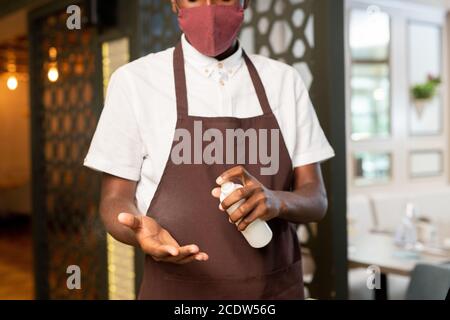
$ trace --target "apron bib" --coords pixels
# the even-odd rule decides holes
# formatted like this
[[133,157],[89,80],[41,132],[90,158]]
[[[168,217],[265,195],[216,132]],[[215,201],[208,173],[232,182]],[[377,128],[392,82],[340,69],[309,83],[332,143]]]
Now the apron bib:
[[[273,232],[273,238],[267,246],[261,249],[252,248],[235,226],[229,223],[227,214],[218,209],[219,200],[211,196],[211,190],[218,185],[214,182],[218,176],[237,164],[174,164],[169,156],[163,175],[147,212],[148,216],[154,219],[174,237],[180,245],[195,244],[209,255],[209,261],[195,262],[182,265],[154,261],[152,257],[147,255],[145,259],[144,275],[138,299],[196,300],[217,299],[244,299],[248,300],[271,299],[304,299],[300,246],[297,238],[295,225],[279,218],[267,222]],[[243,56],[258,97],[264,115],[249,118],[217,117],[213,118],[189,116],[184,60],[181,42],[175,48],[173,60],[177,108],[177,120],[176,129],[184,129],[194,137],[195,123],[201,121],[203,132],[209,129],[219,130],[225,138],[227,129],[252,129],[279,130],[279,126],[270,106],[261,80],[252,62],[244,52]],[[276,175],[260,175],[261,164],[242,164],[246,169],[265,186],[273,190],[291,191],[293,179],[292,163],[280,130],[279,170]],[[178,142],[174,139],[172,150]],[[203,149],[209,143],[203,142]]]

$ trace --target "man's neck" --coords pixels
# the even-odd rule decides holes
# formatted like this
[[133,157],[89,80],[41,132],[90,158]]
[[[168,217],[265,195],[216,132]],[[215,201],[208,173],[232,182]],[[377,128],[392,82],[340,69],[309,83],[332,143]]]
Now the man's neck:
[[239,47],[238,42],[239,41],[235,40],[232,46],[223,53],[215,57],[213,57],[219,61],[222,61],[234,54],[238,49]]

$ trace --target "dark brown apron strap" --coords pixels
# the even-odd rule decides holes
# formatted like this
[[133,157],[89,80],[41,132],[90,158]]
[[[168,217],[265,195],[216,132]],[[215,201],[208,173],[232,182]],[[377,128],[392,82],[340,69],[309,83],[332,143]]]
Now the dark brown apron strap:
[[258,98],[263,112],[265,115],[272,114],[272,110],[270,106],[264,86],[258,72],[257,71],[254,65],[244,50],[243,52],[243,56],[245,61],[256,92]]
[[[174,75],[178,118],[188,116],[188,104],[184,57],[183,53],[182,44],[180,41],[175,48],[173,58]],[[269,103],[263,83],[254,65],[244,50],[243,52],[243,56],[253,84],[264,115],[272,114],[272,110]]]
[[185,67],[183,51],[181,42],[179,42],[174,51],[173,59],[173,63],[175,83],[175,88],[177,107],[177,113],[179,119],[188,115],[188,106],[187,89],[185,71]]

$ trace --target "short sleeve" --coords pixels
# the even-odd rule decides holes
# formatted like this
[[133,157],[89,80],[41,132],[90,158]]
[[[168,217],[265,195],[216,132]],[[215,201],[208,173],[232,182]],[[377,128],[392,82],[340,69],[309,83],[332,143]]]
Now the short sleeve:
[[135,114],[131,100],[131,95],[130,84],[128,80],[127,75],[122,69],[118,69],[111,77],[108,87],[104,106],[87,154],[84,160],[84,166],[88,167],[94,170],[103,172],[126,179],[136,181],[140,180],[140,173],[143,160],[143,144]]
[[294,167],[298,167],[308,165],[308,164],[319,163],[334,157],[335,154],[333,149],[330,145],[322,129],[307,89],[303,81],[297,71],[295,69],[295,86],[297,123],[296,140],[293,158],[293,163]]

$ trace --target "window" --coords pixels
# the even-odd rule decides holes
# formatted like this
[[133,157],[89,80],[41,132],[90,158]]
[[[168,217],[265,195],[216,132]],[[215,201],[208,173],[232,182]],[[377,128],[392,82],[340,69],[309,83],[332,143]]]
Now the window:
[[360,140],[374,138],[387,138],[390,134],[390,69],[389,65],[390,33],[390,23],[389,16],[383,12],[356,9],[351,11],[350,18],[350,37],[351,71],[351,136],[353,140]]
[[388,183],[391,179],[391,155],[387,153],[370,153],[359,153],[355,155],[355,184],[358,186],[366,186],[375,184]]
[[[444,50],[449,45],[446,24],[446,9],[412,2],[372,0],[347,0],[346,22],[347,30],[347,114],[348,185],[349,193],[369,194],[373,192],[393,190],[413,185],[433,184],[437,186],[448,186],[449,158],[449,123],[450,111],[448,107],[449,94],[445,94],[445,89],[448,85],[444,71]],[[430,78],[441,80],[441,84],[435,87],[432,95],[421,97],[422,91],[412,90],[418,87],[427,87]]]

